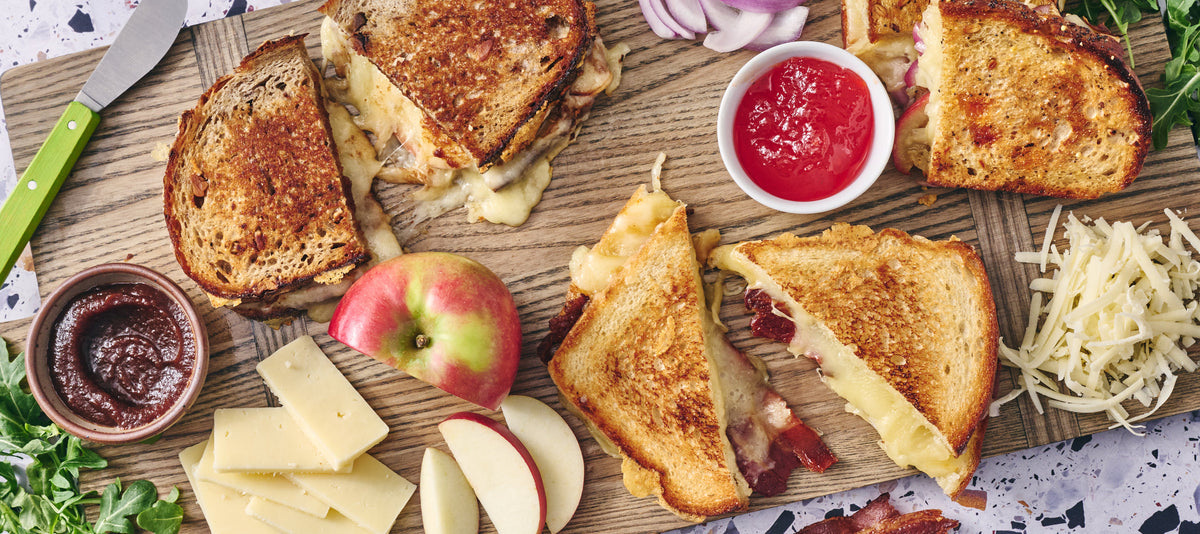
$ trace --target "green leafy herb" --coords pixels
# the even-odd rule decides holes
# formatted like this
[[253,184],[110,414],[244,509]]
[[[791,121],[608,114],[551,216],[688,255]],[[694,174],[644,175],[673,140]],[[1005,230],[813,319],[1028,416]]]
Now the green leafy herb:
[[[48,420],[29,393],[20,385],[25,378],[24,356],[20,354],[10,360],[6,342],[0,338],[0,530],[13,534],[129,534],[136,531],[130,517],[136,517],[137,527],[158,534],[177,534],[182,522],[182,508],[176,503],[179,493],[174,487],[166,499],[158,500],[155,485],[145,480],[135,481],[123,490],[119,478],[108,485],[102,493],[79,491],[79,477],[81,469],[102,469],[108,464],[101,456],[84,446],[82,440],[65,432]],[[85,507],[100,504],[98,516],[94,524],[88,521]],[[20,484],[18,476],[22,464],[27,485]]]
[[1127,32],[1129,25],[1137,23],[1142,19],[1144,14],[1160,12],[1156,0],[1083,0],[1067,11],[1079,15],[1093,24],[1102,24],[1111,30],[1116,30],[1121,36],[1130,60],[1130,67],[1134,65],[1131,47]]
[[1173,58],[1165,65],[1162,88],[1151,88],[1146,91],[1154,118],[1153,135],[1155,149],[1166,146],[1170,129],[1179,124],[1191,126],[1194,140],[1200,142],[1200,123],[1196,123],[1196,115],[1200,110],[1200,69],[1200,7],[1195,0],[1166,0],[1165,22],[1167,35]]

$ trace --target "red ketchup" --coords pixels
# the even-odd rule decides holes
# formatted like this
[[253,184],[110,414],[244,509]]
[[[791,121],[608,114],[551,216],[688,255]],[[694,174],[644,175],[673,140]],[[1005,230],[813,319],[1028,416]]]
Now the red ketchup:
[[752,83],[736,110],[733,125],[733,143],[738,160],[750,179],[768,193],[791,201],[811,201],[830,197],[847,187],[865,163],[873,136],[873,114],[869,91],[863,79],[850,70],[820,59],[796,57],[775,65],[771,70]]

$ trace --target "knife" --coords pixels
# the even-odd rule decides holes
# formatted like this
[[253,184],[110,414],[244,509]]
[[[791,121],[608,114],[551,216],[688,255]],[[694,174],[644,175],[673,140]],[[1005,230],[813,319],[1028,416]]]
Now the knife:
[[179,33],[187,11],[187,0],[142,0],[118,36],[74,100],[70,103],[0,209],[0,281],[4,280],[32,235],[101,119],[98,113],[149,72],[165,55]]

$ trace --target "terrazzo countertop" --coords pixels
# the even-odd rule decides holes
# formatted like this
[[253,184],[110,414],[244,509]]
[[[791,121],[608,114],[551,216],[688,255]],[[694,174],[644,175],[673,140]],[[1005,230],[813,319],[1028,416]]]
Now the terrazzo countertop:
[[[920,475],[681,529],[680,534],[780,534],[794,532],[804,525],[835,515],[848,515],[883,492],[890,492],[895,507],[903,513],[933,507],[961,522],[960,532],[1081,532],[1200,533],[1200,411],[1150,422],[1141,438],[1121,429],[982,460],[970,488],[987,491],[987,507],[982,511],[959,506],[946,498],[932,480]],[[0,73],[13,67],[106,44],[110,44],[136,5],[135,0],[0,0]],[[283,4],[290,0],[191,0],[185,24],[192,25],[222,17]],[[6,129],[0,119],[0,189],[5,196],[16,180]],[[7,286],[0,290],[0,307],[13,306],[30,314],[36,302],[16,302]],[[21,284],[31,284],[33,276],[22,276]]]

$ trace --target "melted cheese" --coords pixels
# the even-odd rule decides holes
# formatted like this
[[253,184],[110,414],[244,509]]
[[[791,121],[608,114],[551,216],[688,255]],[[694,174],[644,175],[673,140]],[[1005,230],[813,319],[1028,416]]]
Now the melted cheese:
[[571,281],[578,290],[589,296],[601,290],[608,285],[613,273],[641,248],[658,225],[667,220],[680,203],[672,199],[663,191],[647,192],[642,185],[617,216],[598,244],[590,249],[582,245],[574,251],[570,264]]
[[788,315],[795,325],[796,332],[788,347],[789,352],[797,356],[810,356],[819,362],[822,379],[832,390],[848,402],[847,410],[867,420],[880,435],[880,446],[894,462],[903,467],[912,466],[938,479],[940,484],[958,474],[970,471],[971,457],[956,455],[946,438],[898,391],[872,370],[848,347],[837,340],[832,331],[804,310],[755,265],[734,254],[732,247],[720,247],[713,252],[716,265],[723,269],[734,271],[746,278],[749,289],[761,289],[773,300],[786,305]]

